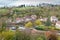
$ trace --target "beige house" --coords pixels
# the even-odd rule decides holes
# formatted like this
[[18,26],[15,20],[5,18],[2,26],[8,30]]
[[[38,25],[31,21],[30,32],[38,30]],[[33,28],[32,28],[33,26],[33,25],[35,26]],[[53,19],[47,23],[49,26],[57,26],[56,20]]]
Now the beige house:
[[58,29],[60,29],[60,21],[57,21],[55,27]]
[[58,20],[59,19],[55,16],[51,16],[50,18],[51,22],[56,23]]
[[31,15],[31,18],[35,20],[37,17],[36,15]]
[[16,23],[20,23],[24,21],[24,19],[22,18],[16,18]]
[[40,18],[40,21],[45,22],[47,21],[47,18]]

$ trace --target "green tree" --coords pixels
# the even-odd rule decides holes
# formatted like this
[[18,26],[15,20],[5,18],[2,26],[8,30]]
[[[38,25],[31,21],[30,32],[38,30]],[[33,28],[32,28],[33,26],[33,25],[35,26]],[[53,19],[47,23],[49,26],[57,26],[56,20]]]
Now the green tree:
[[2,28],[1,26],[2,30],[1,31],[7,30],[6,29],[6,23],[4,21],[2,24]]
[[48,16],[48,18],[45,24],[47,26],[51,26],[50,16]]

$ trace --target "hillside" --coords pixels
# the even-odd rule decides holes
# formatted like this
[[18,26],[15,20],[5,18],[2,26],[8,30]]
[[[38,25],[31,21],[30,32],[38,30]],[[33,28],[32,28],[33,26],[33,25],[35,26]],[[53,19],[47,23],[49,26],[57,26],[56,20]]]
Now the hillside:
[[9,8],[4,9],[0,9],[0,13],[1,15],[9,13],[9,11],[13,11],[12,13],[15,14],[16,13],[19,17],[20,15],[24,16],[28,15],[35,14],[39,16],[47,17],[49,15],[54,15],[58,17],[59,19],[60,15],[60,6],[55,6],[53,7],[20,7],[22,8],[18,7],[12,8],[13,9],[9,10]]

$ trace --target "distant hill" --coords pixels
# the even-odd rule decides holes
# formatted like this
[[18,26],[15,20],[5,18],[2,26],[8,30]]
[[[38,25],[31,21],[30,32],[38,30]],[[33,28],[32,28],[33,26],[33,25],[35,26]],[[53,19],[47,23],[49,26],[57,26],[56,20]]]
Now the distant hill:
[[[30,7],[14,7],[10,10],[14,11],[11,13],[16,14],[19,16],[21,15],[25,16],[28,15],[35,14],[39,16],[47,17],[49,13],[49,15],[54,15],[58,17],[59,19],[60,17],[60,6],[42,6],[44,7],[38,6],[39,7],[34,7],[28,6]],[[5,14],[9,13],[9,10],[8,12],[9,8],[2,8],[4,9],[0,9],[0,14],[3,15],[1,14]]]

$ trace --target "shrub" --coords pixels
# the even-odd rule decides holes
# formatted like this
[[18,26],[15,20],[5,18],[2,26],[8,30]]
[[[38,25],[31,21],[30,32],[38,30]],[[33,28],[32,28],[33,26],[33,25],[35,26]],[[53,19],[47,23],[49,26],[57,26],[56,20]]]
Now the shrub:
[[24,27],[31,28],[33,24],[31,23],[33,22],[29,22],[24,25],[26,26]]
[[14,37],[15,33],[13,32],[8,31],[10,32],[2,32],[2,39],[5,40],[14,40]]
[[55,30],[55,27],[51,26],[49,26],[48,29],[53,30]]
[[42,24],[40,20],[38,18],[35,22],[35,26],[36,25],[38,26]]
[[37,34],[32,36],[33,40],[46,40],[45,35],[42,33],[43,34],[39,33]]
[[43,25],[41,25],[37,27],[34,29],[41,30],[45,30],[46,27]]
[[56,31],[52,30],[53,31],[46,32],[46,36],[47,40],[57,40],[57,38]]
[[48,39],[49,40],[57,40],[57,36],[53,34],[51,34]]
[[36,39],[37,40],[45,40],[45,37],[43,36],[41,36]]
[[31,39],[30,35],[31,37],[31,34],[27,34],[29,33],[18,31],[20,32],[17,31],[15,35],[16,39],[17,40],[30,40]]
[[[33,35],[35,34],[32,35],[31,33],[27,33],[31,31],[25,32],[27,31],[18,31],[14,32],[8,31],[6,32],[2,32],[2,36],[0,33],[0,40],[41,40],[45,40],[45,36],[44,35],[42,36],[41,34],[37,35],[39,34]],[[1,39],[1,38],[2,38],[3,39]]]

